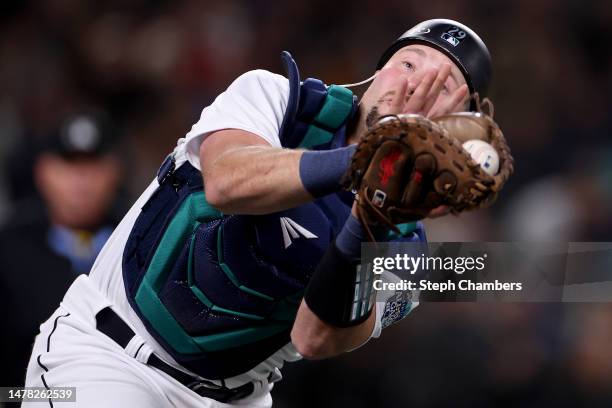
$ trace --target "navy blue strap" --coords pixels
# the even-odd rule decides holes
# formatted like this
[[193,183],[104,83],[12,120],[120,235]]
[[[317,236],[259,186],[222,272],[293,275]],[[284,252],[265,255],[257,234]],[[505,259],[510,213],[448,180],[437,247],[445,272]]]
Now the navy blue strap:
[[296,63],[289,52],[283,50],[281,57],[286,70],[289,82],[289,94],[287,106],[279,134],[282,146],[289,147],[294,147],[298,145],[290,146],[289,140],[289,136],[293,134],[293,130],[296,119],[300,96],[300,77],[298,68]]
[[288,52],[284,51],[281,56],[286,69],[289,83],[289,93],[286,111],[282,123],[279,134],[281,145],[288,148],[326,149],[333,145],[337,147],[343,147],[344,143],[334,143],[340,134],[344,142],[346,122],[355,114],[357,103],[356,97],[348,89],[333,85],[328,87],[318,79],[308,78],[301,83],[297,64]]
[[298,114],[298,120],[309,123],[312,122],[321,109],[325,101],[327,94],[327,88],[323,82],[317,79],[311,78],[307,78],[302,85],[303,91],[300,98],[300,104]]
[[175,160],[173,154],[169,154],[166,158],[158,170],[157,175],[158,184],[163,185],[174,172],[175,168]]

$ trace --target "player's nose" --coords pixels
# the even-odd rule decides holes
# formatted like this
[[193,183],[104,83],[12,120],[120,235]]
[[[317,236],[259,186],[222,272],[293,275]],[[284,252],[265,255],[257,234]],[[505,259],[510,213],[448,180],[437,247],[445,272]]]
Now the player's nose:
[[415,69],[413,72],[407,73],[407,75],[409,90],[414,91],[419,84],[424,78],[428,74],[433,75],[434,79],[438,74],[438,68],[434,67],[429,67],[427,68]]

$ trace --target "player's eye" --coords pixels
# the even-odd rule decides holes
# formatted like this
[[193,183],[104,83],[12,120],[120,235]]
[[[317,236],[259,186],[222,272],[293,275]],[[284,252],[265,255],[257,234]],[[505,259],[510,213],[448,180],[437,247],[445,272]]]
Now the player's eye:
[[407,61],[402,61],[402,64],[407,70],[414,71],[414,65],[411,63]]

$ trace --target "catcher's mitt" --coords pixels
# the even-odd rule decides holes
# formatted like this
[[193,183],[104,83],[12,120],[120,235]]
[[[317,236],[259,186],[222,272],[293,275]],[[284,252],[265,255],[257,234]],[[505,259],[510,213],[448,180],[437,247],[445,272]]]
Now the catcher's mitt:
[[[513,171],[513,159],[502,132],[492,117],[492,113],[474,112],[464,112],[442,116],[431,120],[419,115],[408,114],[392,115],[381,118],[358,143],[347,177],[347,187],[357,191],[358,214],[361,221],[366,227],[376,223],[383,224],[396,231],[395,225],[422,219],[433,209],[441,205],[447,205],[453,213],[484,207],[491,204]],[[499,155],[499,172],[493,176],[486,174],[461,145],[470,139],[479,139],[491,144]]]

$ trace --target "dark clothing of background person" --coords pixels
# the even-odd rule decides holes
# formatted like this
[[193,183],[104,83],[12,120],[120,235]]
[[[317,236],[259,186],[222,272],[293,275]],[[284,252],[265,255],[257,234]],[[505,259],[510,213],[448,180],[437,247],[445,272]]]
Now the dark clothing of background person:
[[[4,314],[3,323],[5,330],[0,337],[0,360],[3,364],[3,368],[0,372],[0,386],[23,386],[26,369],[34,339],[39,330],[39,325],[46,320],[56,310],[66,291],[76,277],[81,273],[88,273],[100,248],[95,248],[88,268],[82,263],[76,266],[66,255],[58,253],[50,243],[52,227],[46,218],[41,204],[30,205],[18,212],[0,231],[0,307]],[[100,228],[100,241],[107,238],[116,223],[112,221]]]
[[89,273],[97,256],[120,219],[117,215],[124,213],[121,170],[122,166],[116,151],[118,131],[110,118],[103,112],[79,112],[70,116],[41,136],[39,143],[17,152],[15,163],[22,164],[9,173],[16,184],[31,185],[35,190],[26,189],[13,202],[11,215],[0,229],[0,308],[4,313],[2,334],[0,338],[0,360],[3,364],[0,376],[0,386],[22,386],[35,337],[39,332],[39,326],[56,310],[69,286],[79,274]]

